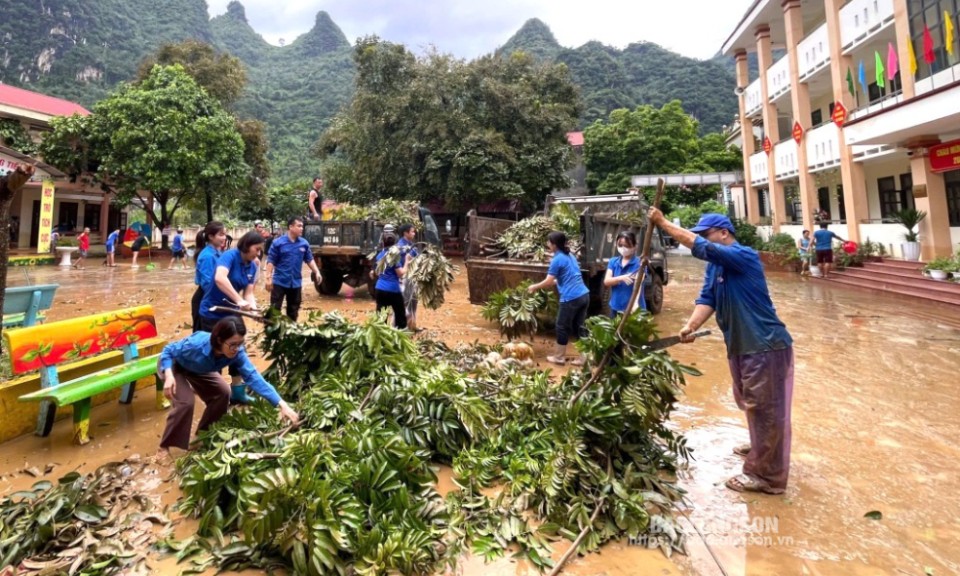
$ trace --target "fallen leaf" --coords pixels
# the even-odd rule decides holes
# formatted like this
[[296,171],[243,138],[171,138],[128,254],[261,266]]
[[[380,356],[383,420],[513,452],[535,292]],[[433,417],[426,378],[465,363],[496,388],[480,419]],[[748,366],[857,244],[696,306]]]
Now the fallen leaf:
[[36,478],[42,475],[38,468],[34,467],[31,467],[21,470],[21,472],[29,475]]
[[879,511],[874,510],[867,512],[863,517],[868,518],[874,520],[881,520],[883,516],[881,512]]

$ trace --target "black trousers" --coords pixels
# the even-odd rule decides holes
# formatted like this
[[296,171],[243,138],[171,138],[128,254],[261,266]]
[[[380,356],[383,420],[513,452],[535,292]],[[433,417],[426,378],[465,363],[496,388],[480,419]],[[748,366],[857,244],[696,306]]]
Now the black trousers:
[[[214,318],[205,317],[201,316],[201,330],[212,333],[214,327],[219,320]],[[232,366],[228,366],[228,372],[231,377],[240,375],[239,370]],[[238,318],[243,322],[242,316],[236,315],[232,315]]]
[[200,306],[203,296],[203,292],[202,287],[198,286],[191,300],[191,308],[193,333],[203,330],[202,319],[200,315]]
[[405,329],[407,326],[407,320],[403,296],[401,292],[389,292],[382,290],[376,290],[376,310],[379,311],[385,308],[392,308],[394,316],[394,324],[397,329]]
[[285,298],[286,298],[286,315],[296,323],[299,311],[302,301],[302,288],[292,288],[282,287],[274,284],[271,291],[270,298],[270,306],[279,311]]
[[584,336],[584,323],[586,319],[589,303],[589,294],[584,295],[571,301],[560,303],[556,325],[556,340],[559,345],[566,345],[572,337],[574,339],[579,339]]

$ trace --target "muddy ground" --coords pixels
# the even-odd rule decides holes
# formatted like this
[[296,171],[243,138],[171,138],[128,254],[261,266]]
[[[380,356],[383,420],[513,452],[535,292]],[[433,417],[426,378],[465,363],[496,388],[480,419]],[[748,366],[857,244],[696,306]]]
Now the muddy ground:
[[[770,287],[777,309],[795,339],[796,379],[793,407],[793,450],[790,486],[783,496],[740,495],[724,488],[722,482],[739,471],[741,460],[730,451],[748,439],[744,420],[732,400],[724,347],[718,335],[671,349],[672,356],[697,366],[705,375],[691,379],[674,424],[687,435],[695,457],[681,477],[690,502],[687,522],[689,555],[671,559],[624,541],[607,545],[602,552],[570,563],[564,573],[584,575],[758,574],[960,574],[960,480],[958,476],[960,332],[960,310],[836,286],[787,274],[770,274]],[[27,487],[36,480],[20,470],[55,463],[52,479],[70,470],[90,471],[102,463],[134,454],[153,455],[164,423],[164,413],[154,410],[152,391],[144,390],[130,406],[108,404],[92,410],[92,443],[82,448],[70,445],[70,423],[60,421],[49,438],[22,436],[0,446],[0,494]],[[130,269],[126,262],[111,270],[94,260],[82,271],[46,267],[10,269],[10,286],[54,282],[61,285],[48,321],[146,303],[154,304],[162,337],[173,340],[189,333],[189,301],[193,292],[192,271]],[[466,275],[461,271],[445,306],[437,311],[421,310],[420,323],[427,336],[448,342],[496,342],[498,330],[480,317],[479,307],[467,303]],[[656,318],[664,336],[682,326],[700,286],[702,265],[689,257],[672,257],[664,312]],[[305,295],[305,310],[338,310],[356,320],[374,308],[365,291],[346,288],[337,297],[321,297],[310,290]],[[150,468],[143,484],[164,503],[174,503],[180,493],[169,469]],[[464,560],[464,574],[524,574],[536,572],[507,558],[489,566],[475,559]],[[169,558],[155,563],[155,573],[176,573],[177,568]],[[194,529],[191,520],[180,520],[176,534],[186,536]],[[534,343],[540,360],[551,341],[541,336]],[[449,471],[440,469],[440,488],[449,487]],[[881,511],[881,521],[863,517],[869,511]],[[261,285],[257,295],[262,303],[268,299]]]

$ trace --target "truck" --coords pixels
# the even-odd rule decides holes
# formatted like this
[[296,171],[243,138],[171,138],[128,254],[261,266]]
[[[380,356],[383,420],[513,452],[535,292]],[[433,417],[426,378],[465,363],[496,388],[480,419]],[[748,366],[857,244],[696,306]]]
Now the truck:
[[[623,231],[633,231],[637,236],[639,252],[646,226],[624,219],[624,215],[633,212],[645,213],[647,205],[640,193],[626,193],[617,195],[557,197],[548,196],[544,213],[549,216],[553,204],[568,204],[579,212],[582,246],[578,258],[585,283],[590,291],[590,315],[608,312],[609,290],[602,286],[609,259],[616,254],[617,235]],[[525,280],[539,281],[545,278],[550,262],[501,258],[490,254],[490,239],[494,239],[516,222],[509,220],[481,217],[471,210],[467,217],[465,264],[468,278],[470,303],[483,305],[493,293],[516,286]],[[662,309],[664,288],[669,279],[665,248],[659,230],[654,230],[650,253],[650,269],[646,280],[644,293],[648,310],[657,315]]]
[[[344,283],[354,288],[366,284],[371,295],[375,293],[374,287],[375,281],[371,279],[370,273],[375,263],[367,257],[379,249],[385,223],[371,218],[364,220],[334,220],[308,221],[304,223],[304,237],[308,242],[322,275],[322,281],[317,287],[318,293],[326,295],[336,295]],[[430,211],[426,208],[419,206],[416,217],[422,225],[418,231],[418,240],[439,247],[441,243],[439,230]],[[401,223],[390,223],[398,227]]]

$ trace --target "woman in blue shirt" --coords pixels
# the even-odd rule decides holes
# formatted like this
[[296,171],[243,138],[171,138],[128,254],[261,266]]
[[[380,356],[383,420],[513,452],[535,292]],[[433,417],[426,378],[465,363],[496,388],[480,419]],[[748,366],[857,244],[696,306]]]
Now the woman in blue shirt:
[[[532,285],[527,289],[531,293],[541,289],[557,286],[560,297],[560,304],[556,324],[556,336],[557,348],[552,356],[546,356],[549,362],[560,365],[565,363],[566,346],[570,338],[578,339],[581,337],[589,303],[589,291],[584,282],[578,260],[569,252],[567,236],[563,232],[555,231],[548,235],[547,246],[554,254],[549,267],[547,277],[541,282]],[[583,365],[582,355],[579,359],[572,361],[574,365]]]
[[225,228],[223,224],[217,221],[211,221],[197,234],[195,242],[195,283],[197,287],[191,302],[191,308],[194,334],[202,330],[202,323],[200,315],[200,307],[203,296],[213,283],[216,269],[216,263],[226,239]]
[[[617,246],[618,256],[610,259],[604,280],[604,285],[610,288],[610,294],[609,305],[611,317],[627,312],[630,305],[630,297],[640,269],[640,261],[636,254],[636,236],[633,232],[625,231],[619,234],[617,238]],[[643,298],[641,297],[640,302],[643,306]]]
[[204,430],[221,418],[228,409],[231,392],[230,388],[219,372],[225,366],[236,368],[257,394],[279,409],[281,417],[296,425],[300,417],[279,395],[274,387],[266,382],[250,361],[243,346],[246,330],[242,321],[236,317],[227,317],[217,322],[210,333],[201,331],[181,340],[165,345],[158,362],[158,371],[164,382],[164,395],[173,402],[160,443],[161,455],[169,455],[169,447],[176,447],[184,450],[188,449],[195,402],[194,394],[199,395],[206,406],[197,430]]
[[[375,286],[376,294],[376,308],[377,312],[389,307],[393,310],[394,318],[394,326],[398,329],[406,329],[407,321],[403,296],[400,285],[400,280],[405,272],[405,258],[401,256],[398,262],[392,266],[387,266],[383,273],[379,275]],[[377,263],[387,256],[389,249],[396,244],[396,237],[392,234],[383,234],[383,248],[376,256]]]

